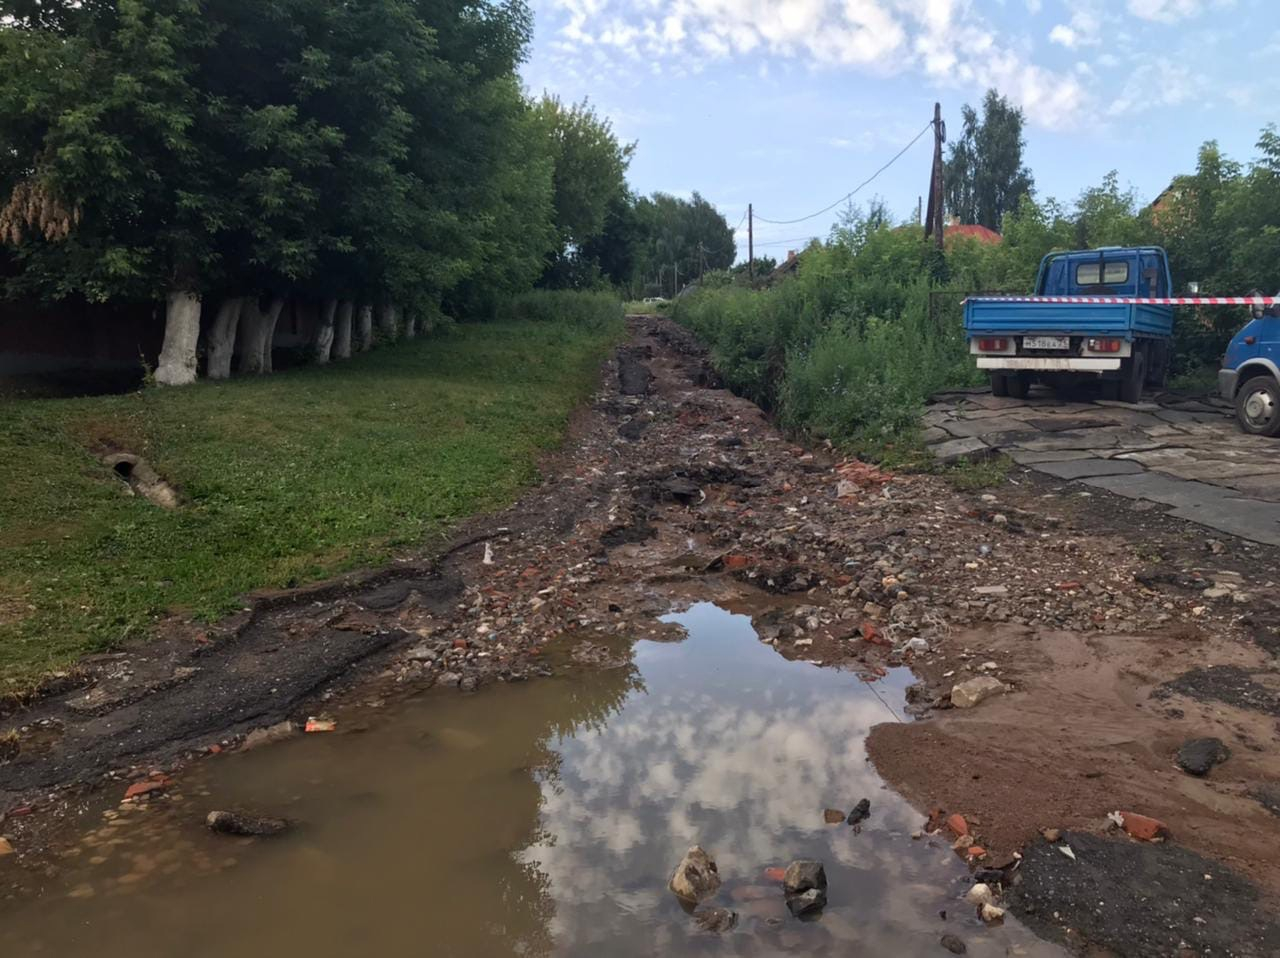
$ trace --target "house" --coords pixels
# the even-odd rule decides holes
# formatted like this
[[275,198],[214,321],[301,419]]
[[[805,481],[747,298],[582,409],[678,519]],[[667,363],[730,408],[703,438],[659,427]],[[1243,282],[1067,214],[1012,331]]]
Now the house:
[[949,223],[945,226],[944,235],[946,242],[958,237],[966,237],[988,245],[997,245],[1003,242],[1001,234],[982,225]]

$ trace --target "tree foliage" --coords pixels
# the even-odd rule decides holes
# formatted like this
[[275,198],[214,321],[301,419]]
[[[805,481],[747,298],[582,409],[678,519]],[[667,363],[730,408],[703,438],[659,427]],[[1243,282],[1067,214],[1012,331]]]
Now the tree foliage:
[[6,294],[42,299],[155,300],[176,287],[207,295],[293,295],[400,304],[404,308],[472,307],[532,286],[551,256],[600,234],[609,202],[622,190],[629,152],[588,106],[526,100],[516,74],[531,35],[531,17],[523,0],[160,0],[0,0],[0,241],[7,246]]
[[961,223],[979,224],[999,232],[1005,214],[1016,208],[1021,198],[1032,191],[1034,183],[1031,173],[1023,164],[1023,112],[994,90],[988,90],[983,102],[981,119],[971,106],[965,105],[962,110],[963,128],[959,139],[951,144],[944,169],[946,207]]

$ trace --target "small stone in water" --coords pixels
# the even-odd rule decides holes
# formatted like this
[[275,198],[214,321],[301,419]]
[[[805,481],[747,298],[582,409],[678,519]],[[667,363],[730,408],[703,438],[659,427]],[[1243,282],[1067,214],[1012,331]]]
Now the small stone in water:
[[824,810],[824,821],[828,824],[839,824],[845,821],[845,813],[840,810],[828,808]]
[[870,804],[869,799],[863,797],[856,805],[849,815],[847,821],[851,825],[855,825],[867,819],[870,813]]
[[941,944],[945,949],[954,954],[965,954],[967,951],[967,947],[963,941],[956,936],[948,934],[941,937]]

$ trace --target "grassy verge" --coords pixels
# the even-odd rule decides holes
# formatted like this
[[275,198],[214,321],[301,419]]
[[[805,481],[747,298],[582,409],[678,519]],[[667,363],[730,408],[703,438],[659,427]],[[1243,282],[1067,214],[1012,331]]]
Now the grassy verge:
[[[536,475],[537,458],[561,439],[570,411],[591,392],[600,360],[622,331],[616,299],[611,308],[533,321],[457,326],[434,337],[386,348],[327,368],[302,369],[263,378],[107,397],[0,403],[0,639],[0,691],[20,691],[81,655],[141,635],[166,611],[211,619],[238,608],[237,596],[255,588],[291,586],[385,559],[396,551],[444,531],[461,517],[508,504]],[[184,506],[166,513],[128,491],[93,455],[110,447],[140,454],[180,490]]]

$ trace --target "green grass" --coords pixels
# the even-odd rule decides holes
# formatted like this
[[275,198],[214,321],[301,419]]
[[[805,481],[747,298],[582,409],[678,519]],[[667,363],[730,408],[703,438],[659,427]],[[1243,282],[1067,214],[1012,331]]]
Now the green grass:
[[1003,484],[1014,464],[1011,458],[1001,455],[988,459],[976,461],[964,460],[942,471],[943,476],[953,488],[959,491],[974,491],[996,487]]
[[[158,618],[170,612],[211,620],[239,608],[238,596],[255,588],[293,586],[377,561],[446,532],[460,518],[507,504],[537,476],[538,457],[561,440],[569,412],[594,388],[599,361],[621,334],[620,309],[593,322],[558,320],[464,325],[324,368],[306,368],[257,379],[83,399],[0,402],[0,691],[24,692],[49,671],[66,667],[82,654],[145,635]],[[133,496],[94,456],[109,447],[140,454],[181,491],[184,507],[169,513]]]

